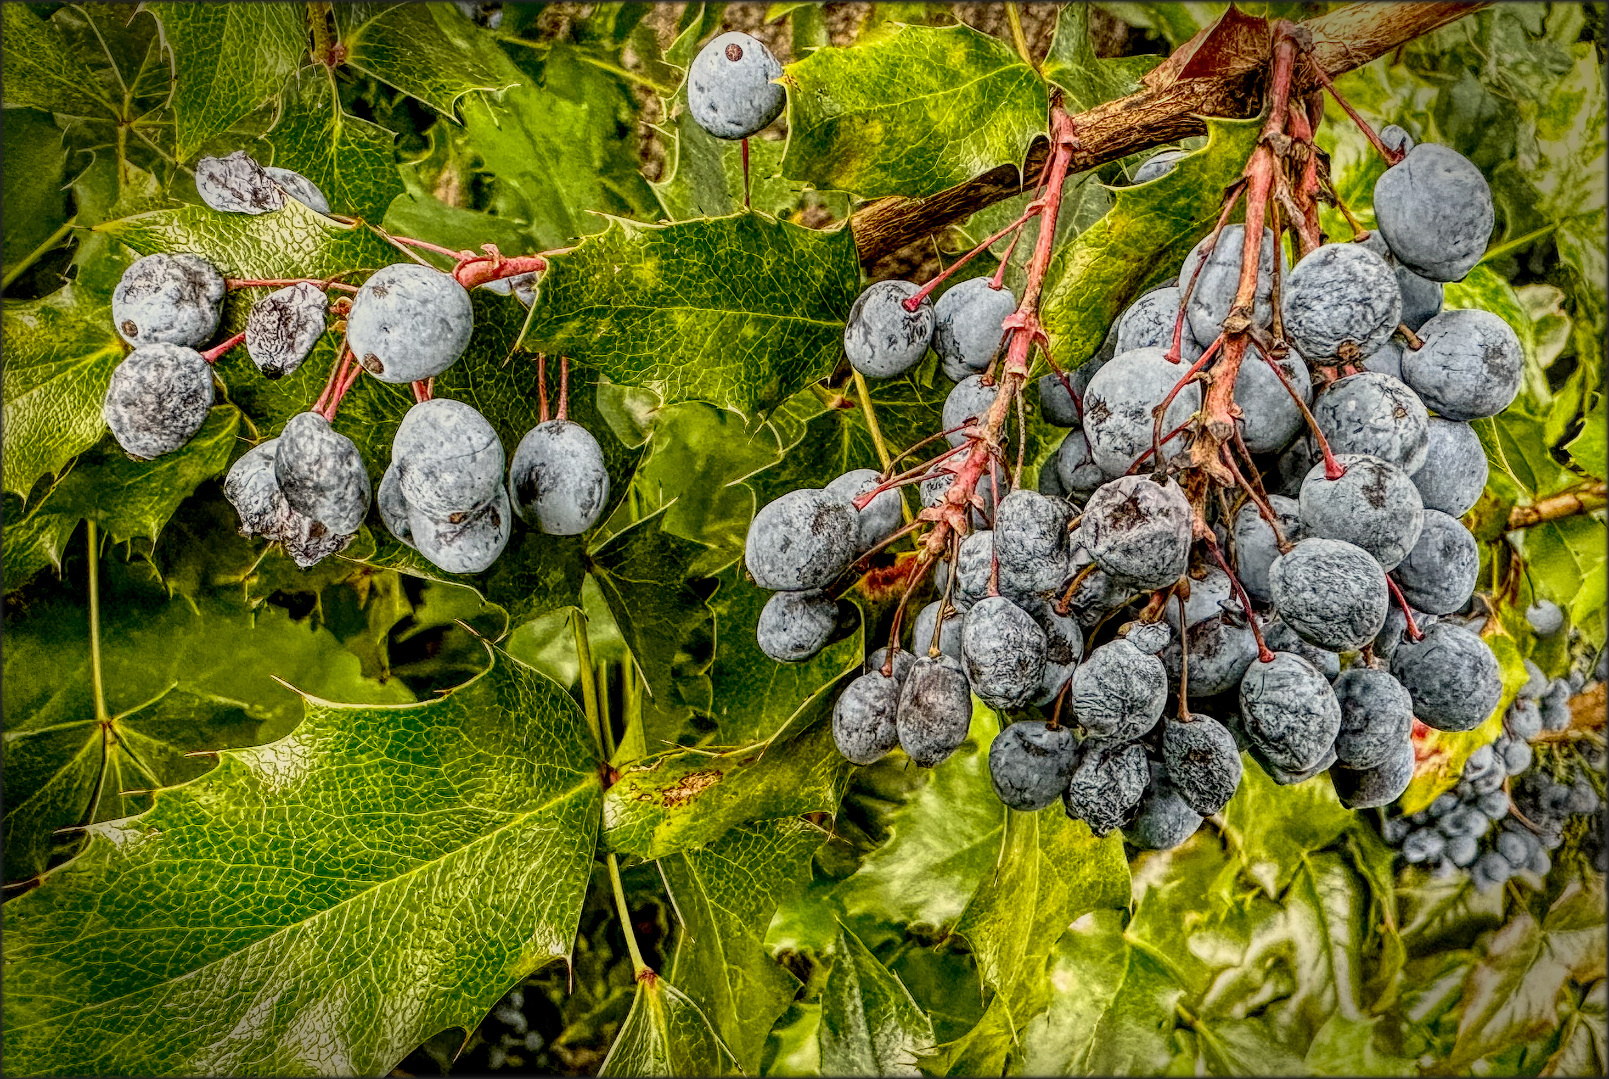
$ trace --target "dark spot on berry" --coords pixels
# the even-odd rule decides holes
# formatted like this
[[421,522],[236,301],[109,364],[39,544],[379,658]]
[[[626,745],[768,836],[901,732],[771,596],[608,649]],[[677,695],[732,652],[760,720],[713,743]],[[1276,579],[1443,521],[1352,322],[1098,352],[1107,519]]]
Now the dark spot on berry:
[[124,320],[121,325],[121,329],[126,336],[133,337],[138,335],[138,325],[132,320]]
[[744,54],[741,46],[735,43],[732,43],[725,47],[725,54],[728,60],[735,63],[741,60]]
[[382,361],[374,354],[371,352],[365,354],[359,361],[362,366],[371,373],[378,376],[384,373],[384,366]]
[[383,298],[388,294],[389,290],[387,286],[383,283],[377,284],[370,284],[367,289],[371,295],[376,298]]

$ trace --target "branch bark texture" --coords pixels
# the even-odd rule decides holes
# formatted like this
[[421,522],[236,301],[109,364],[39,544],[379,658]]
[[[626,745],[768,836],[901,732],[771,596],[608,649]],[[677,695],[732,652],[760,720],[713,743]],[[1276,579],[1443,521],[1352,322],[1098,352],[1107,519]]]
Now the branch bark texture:
[[[1211,76],[1181,79],[1158,89],[1147,89],[1073,116],[1078,142],[1071,168],[1080,172],[1146,149],[1207,131],[1202,116],[1245,118],[1256,115],[1263,105],[1259,86],[1269,58],[1266,52],[1259,56],[1236,55]],[[1038,141],[1021,168],[1008,164],[925,199],[887,198],[868,205],[852,216],[851,225],[862,265],[868,265],[915,240],[949,226],[983,208],[1026,191],[1050,154],[1049,143]],[[1485,7],[1486,3],[1407,0],[1393,3],[1358,3],[1298,24],[1311,36],[1311,59],[1332,77],[1351,71],[1422,35]]]

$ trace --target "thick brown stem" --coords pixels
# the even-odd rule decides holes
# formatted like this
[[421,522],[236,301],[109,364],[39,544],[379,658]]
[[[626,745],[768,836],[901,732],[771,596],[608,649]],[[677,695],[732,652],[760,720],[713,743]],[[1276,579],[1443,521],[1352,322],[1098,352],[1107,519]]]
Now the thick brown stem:
[[[1255,91],[1267,59],[1249,52],[1228,59],[1214,75],[1180,80],[1102,104],[1073,118],[1080,140],[1072,162],[1074,171],[1083,171],[1143,150],[1206,132],[1205,117],[1245,118],[1255,114],[1262,97]],[[916,240],[949,227],[985,207],[1022,193],[1055,147],[1041,143],[1032,150],[1023,166],[1003,165],[965,183],[922,199],[890,197],[869,205],[854,215],[851,224],[861,264],[868,265]],[[1489,5],[1441,0],[1406,3],[1355,3],[1299,24],[1312,37],[1311,63],[1333,77],[1351,71],[1422,35]]]
[[1507,529],[1512,530],[1528,528],[1540,524],[1594,511],[1605,506],[1609,498],[1609,486],[1602,482],[1595,482],[1564,492],[1550,496],[1528,506],[1517,506],[1510,511],[1507,522]]

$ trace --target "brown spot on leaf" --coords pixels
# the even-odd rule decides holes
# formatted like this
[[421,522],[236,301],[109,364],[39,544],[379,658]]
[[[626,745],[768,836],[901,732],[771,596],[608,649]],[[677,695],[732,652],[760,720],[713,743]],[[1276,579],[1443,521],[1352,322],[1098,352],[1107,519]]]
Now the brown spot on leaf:
[[712,768],[689,773],[670,786],[660,789],[660,803],[669,810],[685,805],[704,790],[720,781],[724,774],[721,770]]

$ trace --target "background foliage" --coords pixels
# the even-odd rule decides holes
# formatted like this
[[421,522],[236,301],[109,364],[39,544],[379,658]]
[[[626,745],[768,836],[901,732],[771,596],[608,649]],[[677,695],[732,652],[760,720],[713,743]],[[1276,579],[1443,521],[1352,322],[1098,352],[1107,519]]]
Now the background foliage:
[[[290,1073],[523,1070],[568,1073],[1601,1074],[1606,1064],[1603,876],[1564,856],[1540,890],[1513,884],[1498,894],[1395,870],[1372,822],[1341,808],[1325,779],[1279,789],[1252,767],[1231,806],[1181,849],[1135,857],[1056,812],[1005,812],[988,788],[986,752],[999,720],[980,706],[968,746],[938,771],[844,765],[822,720],[890,608],[875,578],[853,593],[865,626],[806,663],[782,668],[758,653],[752,630],[763,600],[735,564],[755,505],[879,459],[837,342],[862,276],[845,218],[866,199],[930,194],[1020,156],[1040,132],[1052,84],[1082,109],[1117,96],[1227,5],[1118,3],[1022,9],[1025,61],[1000,5],[303,4],[6,4],[4,106],[5,1049],[13,1072]],[[123,350],[108,317],[111,286],[138,253],[196,250],[234,276],[364,272],[401,257],[362,221],[456,248],[495,242],[510,254],[564,247],[531,314],[512,298],[477,292],[475,343],[436,390],[478,404],[510,447],[534,420],[531,352],[564,350],[576,361],[574,411],[605,446],[615,503],[595,534],[565,540],[521,531],[492,571],[475,579],[444,576],[373,525],[339,558],[306,572],[237,532],[219,482],[229,463],[313,399],[335,353],[329,336],[297,374],[269,384],[237,353],[218,365],[226,393],[193,443],[151,465],[130,462],[105,432],[98,405]],[[1553,676],[1604,643],[1605,537],[1601,512],[1508,533],[1509,510],[1605,477],[1603,6],[1498,4],[1340,80],[1364,115],[1464,152],[1491,178],[1499,215],[1491,253],[1447,301],[1497,311],[1519,330],[1529,361],[1521,397],[1481,429],[1493,480],[1471,517],[1495,600],[1498,651],[1512,672],[1528,656]],[[1137,157],[1071,178],[1045,318],[1063,363],[1086,359],[1116,313],[1204,234],[1249,145],[1248,124],[1214,123],[1203,153],[1142,192],[1122,189]],[[753,215],[743,211],[738,151],[687,122],[681,72],[703,40],[730,27],[762,36],[786,64],[790,112],[753,144]],[[199,205],[190,173],[197,156],[240,149],[313,178],[351,225],[291,206],[257,219],[217,215]],[[931,360],[872,393],[882,437],[901,447],[934,430],[947,384]],[[991,207],[867,270],[924,277],[1019,212],[1020,199]],[[377,479],[408,395],[364,378],[340,414]],[[1320,134],[1340,196],[1362,216],[1381,163],[1333,107]],[[1428,742],[1409,801],[1428,802],[1494,728]],[[660,979],[634,982],[604,857],[619,858],[634,936]],[[1538,640],[1519,614],[1538,596],[1566,608],[1574,634]],[[1328,5],[1251,4],[1251,13],[1303,17]],[[230,297],[224,330],[241,327],[254,295]]]

